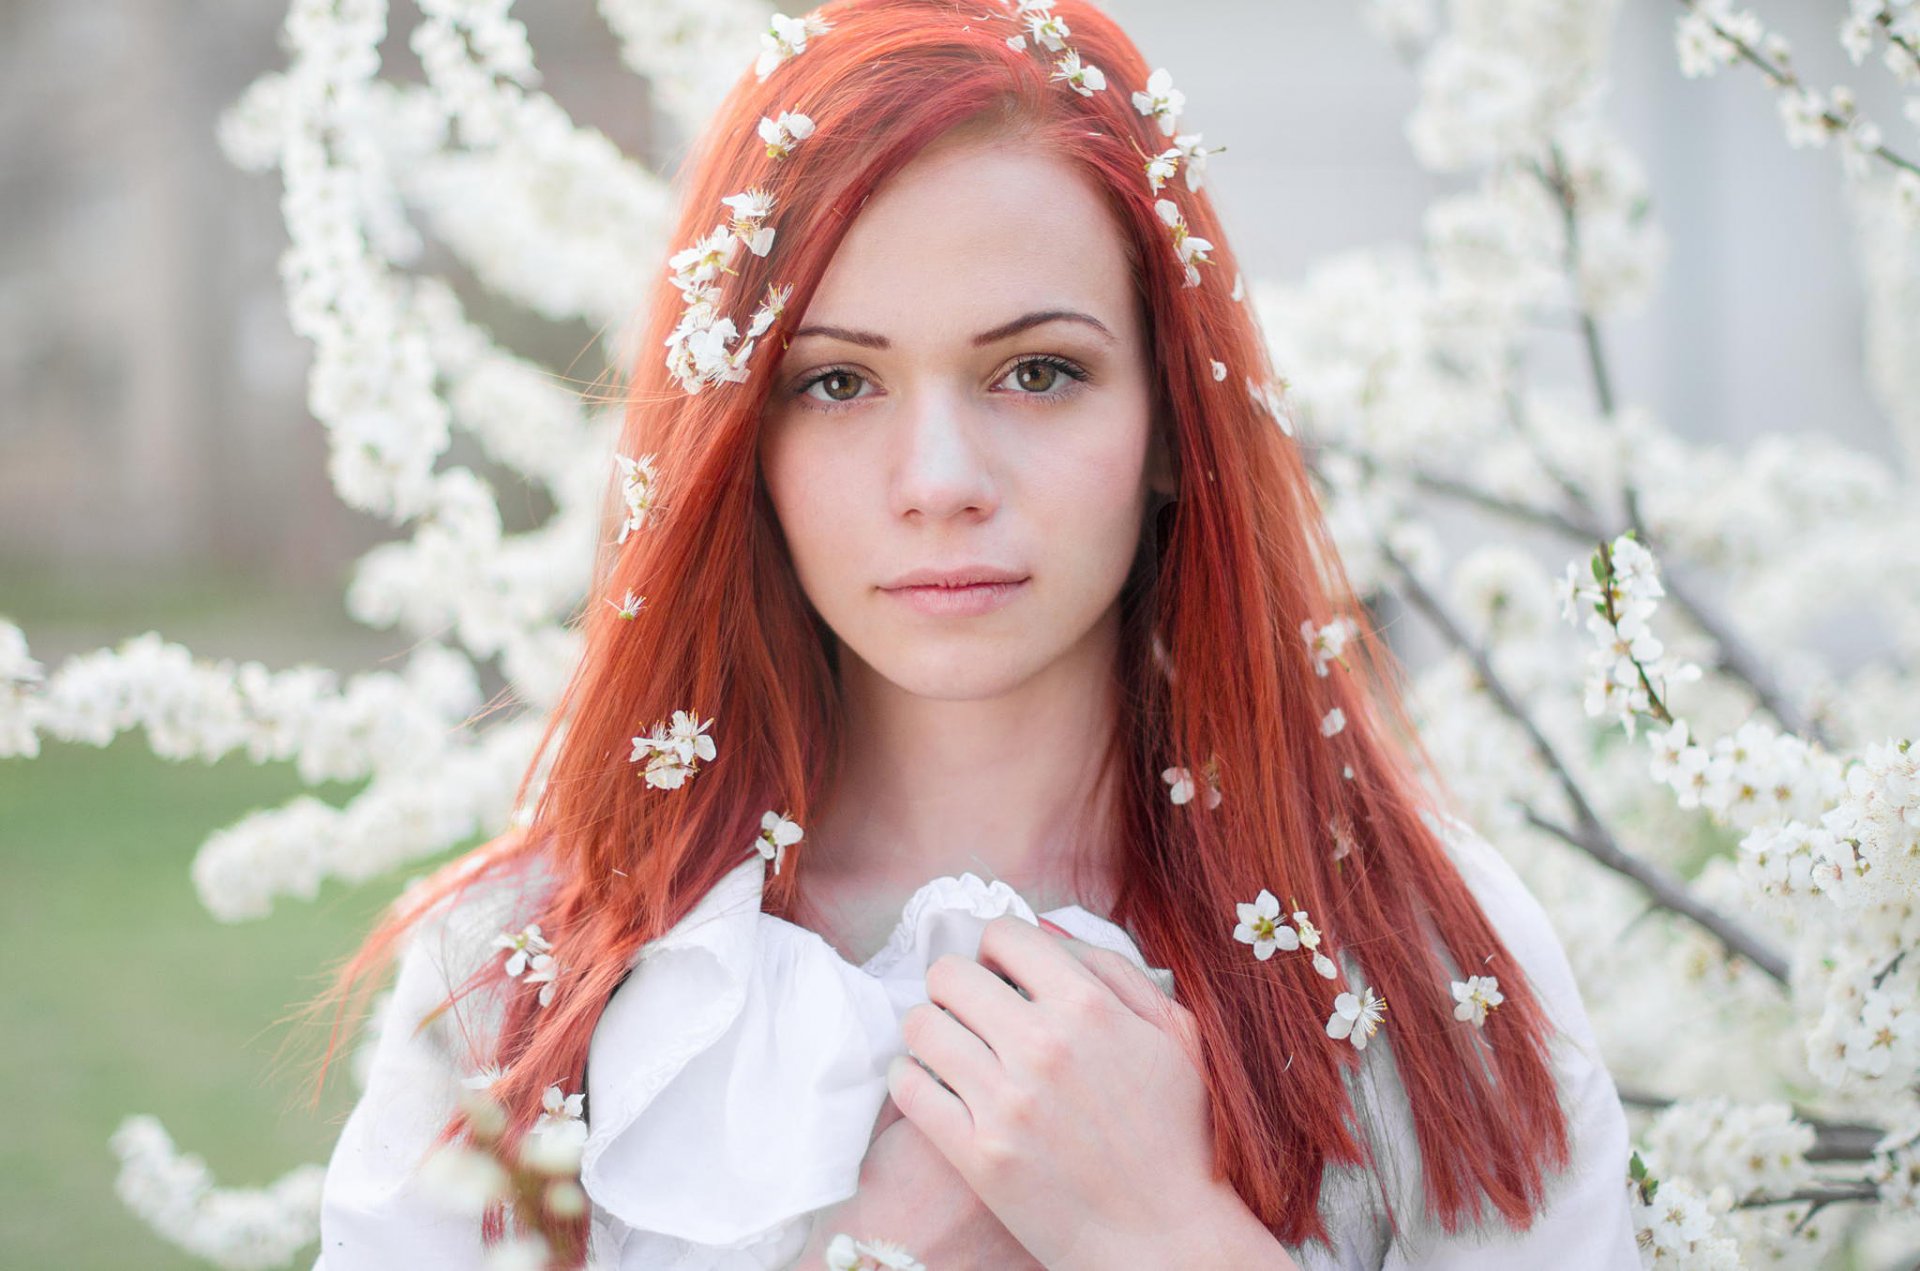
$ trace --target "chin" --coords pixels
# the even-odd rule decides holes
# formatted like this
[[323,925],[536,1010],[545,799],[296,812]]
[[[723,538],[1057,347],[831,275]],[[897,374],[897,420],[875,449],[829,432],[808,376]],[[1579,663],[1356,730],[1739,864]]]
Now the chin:
[[920,650],[892,649],[887,656],[867,660],[877,673],[903,691],[928,699],[958,701],[989,699],[1007,694],[1032,677],[1046,662],[1039,649],[1028,646],[1016,650],[975,645],[971,647],[924,648]]

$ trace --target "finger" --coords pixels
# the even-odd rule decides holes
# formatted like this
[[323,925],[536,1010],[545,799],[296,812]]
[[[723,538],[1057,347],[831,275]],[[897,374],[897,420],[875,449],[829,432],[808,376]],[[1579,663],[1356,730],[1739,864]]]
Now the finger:
[[901,1112],[964,1177],[967,1172],[962,1166],[973,1132],[972,1116],[961,1099],[941,1087],[931,1074],[911,1056],[901,1055],[891,1060],[886,1071],[889,1093]]
[[[949,952],[932,960],[924,977],[929,1001],[951,1013],[955,1020],[999,1055],[1018,1043],[1027,1004],[1019,987],[998,970],[975,959]],[[1053,940],[1034,929],[1035,937]]]
[[1081,961],[1065,948],[1066,942],[1018,916],[1009,913],[989,921],[982,931],[978,959],[1004,972],[1033,999],[1069,999],[1096,991],[1101,982],[1087,972]]
[[1000,1061],[987,1043],[939,1005],[931,1002],[913,1005],[902,1017],[902,1030],[909,1052],[970,1106],[975,1108],[1000,1075]]

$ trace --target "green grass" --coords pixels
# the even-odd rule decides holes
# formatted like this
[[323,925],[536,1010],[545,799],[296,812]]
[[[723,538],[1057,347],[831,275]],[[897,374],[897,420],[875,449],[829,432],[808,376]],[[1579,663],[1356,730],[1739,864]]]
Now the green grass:
[[[275,806],[304,788],[288,765],[261,767],[235,755],[215,765],[158,760],[137,731],[105,749],[45,742],[40,759],[0,761],[0,906],[11,964],[0,993],[7,1036],[0,1050],[0,1081],[10,1124],[0,1143],[0,1267],[163,1271],[207,1265],[167,1245],[127,1210],[112,1189],[118,1164],[108,1140],[125,1115],[144,1112],[158,1116],[182,1151],[201,1155],[223,1186],[262,1185],[302,1162],[325,1160],[355,1093],[343,1048],[318,1110],[307,1109],[308,1086],[299,1077],[315,1033],[301,1032],[283,1061],[275,1053],[293,1029],[275,1023],[322,986],[321,972],[352,948],[410,871],[356,890],[332,884],[313,902],[281,901],[270,918],[235,926],[219,923],[202,907],[188,875],[192,856],[206,836],[256,807]],[[353,790],[332,786],[313,792],[336,804]]]

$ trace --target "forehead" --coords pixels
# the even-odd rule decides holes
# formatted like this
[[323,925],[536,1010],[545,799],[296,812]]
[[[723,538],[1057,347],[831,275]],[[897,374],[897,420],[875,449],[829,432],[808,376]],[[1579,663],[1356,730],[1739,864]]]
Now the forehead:
[[884,331],[898,339],[928,338],[947,330],[972,334],[1034,308],[1084,308],[1119,333],[1131,310],[1134,287],[1123,239],[1112,212],[1091,179],[1065,159],[1003,141],[946,144],[924,151],[875,191],[850,227],[809,305],[805,320]]

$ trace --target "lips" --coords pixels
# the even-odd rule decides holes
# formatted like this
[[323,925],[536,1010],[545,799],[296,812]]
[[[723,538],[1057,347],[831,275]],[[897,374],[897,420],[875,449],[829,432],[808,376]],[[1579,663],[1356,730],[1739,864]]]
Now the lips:
[[887,591],[905,588],[959,588],[987,584],[1016,583],[1028,577],[1023,572],[985,564],[974,564],[942,568],[921,568],[909,571],[883,586]]

